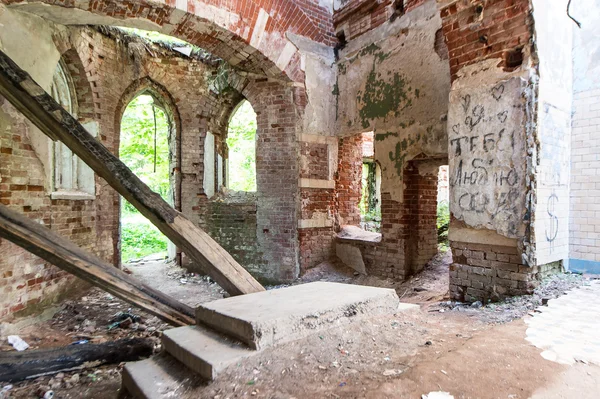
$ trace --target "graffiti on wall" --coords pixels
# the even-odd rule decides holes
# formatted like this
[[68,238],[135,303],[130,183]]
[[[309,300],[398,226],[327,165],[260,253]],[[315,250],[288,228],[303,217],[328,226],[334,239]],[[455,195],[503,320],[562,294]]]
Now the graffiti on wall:
[[525,173],[526,157],[523,121],[524,117],[520,79],[515,78],[496,85],[467,90],[455,91],[451,94],[449,117],[449,154],[450,162],[451,210],[455,217],[474,227],[484,227],[492,229],[509,237],[516,237],[522,233],[525,204]]

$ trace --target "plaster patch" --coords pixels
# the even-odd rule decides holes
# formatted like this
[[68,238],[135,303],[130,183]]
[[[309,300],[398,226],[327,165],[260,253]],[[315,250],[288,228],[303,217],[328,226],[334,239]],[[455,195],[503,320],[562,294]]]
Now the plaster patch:
[[296,52],[296,48],[292,43],[288,41],[285,45],[280,55],[277,60],[276,65],[279,69],[284,70],[286,69],[293,56]]
[[269,18],[268,14],[262,7],[259,11],[258,15],[253,31],[250,41],[250,45],[256,49],[260,47],[263,37],[266,25]]
[[470,226],[495,230],[508,237],[515,238],[524,236],[524,220],[526,209],[526,174],[527,158],[523,93],[525,89],[524,83],[519,77],[489,85],[477,85],[461,90],[453,90],[450,95],[450,104],[448,122],[449,130],[450,202],[452,215]]

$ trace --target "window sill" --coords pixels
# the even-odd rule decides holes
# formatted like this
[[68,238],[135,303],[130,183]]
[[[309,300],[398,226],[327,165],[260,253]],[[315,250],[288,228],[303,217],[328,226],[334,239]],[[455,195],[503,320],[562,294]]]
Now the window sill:
[[88,193],[75,191],[60,191],[56,192],[51,192],[51,199],[56,200],[95,200],[96,196]]

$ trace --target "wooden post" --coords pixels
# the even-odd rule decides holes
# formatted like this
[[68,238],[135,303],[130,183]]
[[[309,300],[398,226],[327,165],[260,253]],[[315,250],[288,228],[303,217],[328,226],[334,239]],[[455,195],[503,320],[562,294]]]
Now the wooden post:
[[263,291],[263,287],[214,240],[206,233],[173,208],[145,184],[123,163],[89,133],[24,71],[15,64],[4,52],[0,51],[0,92],[15,108],[21,112],[43,132],[52,139],[61,141],[89,166],[113,188],[124,197],[176,245],[181,248],[184,252],[224,289],[232,295],[237,295]]
[[118,297],[155,315],[171,325],[179,326],[195,324],[194,309],[146,285],[121,270],[86,252],[71,242],[32,220],[9,209],[5,205],[0,205],[0,236],[18,245],[43,259],[80,278]]

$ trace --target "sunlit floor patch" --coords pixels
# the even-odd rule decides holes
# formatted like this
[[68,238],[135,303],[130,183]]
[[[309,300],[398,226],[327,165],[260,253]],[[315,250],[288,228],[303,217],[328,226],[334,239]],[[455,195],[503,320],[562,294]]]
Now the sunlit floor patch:
[[587,285],[569,292],[563,296],[549,301],[548,306],[539,308],[541,312],[525,320],[528,325],[527,334],[527,340],[537,347],[544,350],[541,354],[545,359],[565,364],[571,364],[578,361],[600,365],[600,312],[598,308],[600,301],[600,281],[595,281]]

